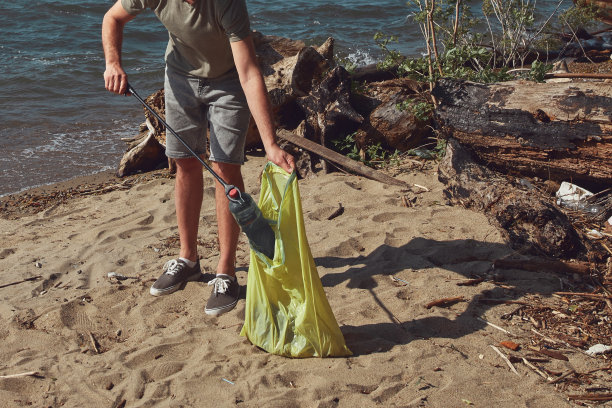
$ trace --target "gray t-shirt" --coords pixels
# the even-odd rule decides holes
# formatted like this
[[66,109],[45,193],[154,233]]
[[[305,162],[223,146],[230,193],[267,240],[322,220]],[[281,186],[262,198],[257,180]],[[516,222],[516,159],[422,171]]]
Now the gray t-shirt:
[[179,72],[200,77],[211,78],[217,77],[227,72],[234,67],[234,63],[230,43],[244,39],[251,33],[249,20],[245,0],[195,0],[193,6],[183,0],[121,0],[122,7],[129,13],[134,15],[151,8],[169,32],[169,40],[165,54],[166,64]]

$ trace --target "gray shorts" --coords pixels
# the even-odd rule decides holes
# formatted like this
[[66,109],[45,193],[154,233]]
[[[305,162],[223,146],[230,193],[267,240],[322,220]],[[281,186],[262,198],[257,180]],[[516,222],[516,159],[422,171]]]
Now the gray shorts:
[[[219,77],[211,79],[186,76],[166,67],[165,84],[165,100],[166,120],[169,126],[199,155],[205,154],[207,141],[206,134],[208,128],[210,132],[210,161],[243,165],[246,136],[250,118],[250,113],[245,96],[235,69]],[[171,132],[166,131],[166,156],[177,159],[193,157],[185,147]]]

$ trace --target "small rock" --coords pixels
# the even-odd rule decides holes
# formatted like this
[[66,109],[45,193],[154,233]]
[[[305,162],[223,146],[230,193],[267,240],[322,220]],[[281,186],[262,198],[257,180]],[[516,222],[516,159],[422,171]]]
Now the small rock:
[[35,267],[40,268],[42,268],[42,263],[40,262],[35,262]]
[[116,336],[119,337],[121,336],[122,332],[121,328],[120,330],[119,328],[116,332]]

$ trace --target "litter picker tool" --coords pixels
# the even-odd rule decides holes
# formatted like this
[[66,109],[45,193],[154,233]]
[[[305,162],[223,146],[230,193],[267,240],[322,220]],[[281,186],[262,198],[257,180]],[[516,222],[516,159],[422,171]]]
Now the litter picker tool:
[[274,258],[275,246],[275,234],[268,222],[263,216],[250,195],[245,192],[241,192],[236,186],[227,183],[198,155],[187,144],[138,94],[131,85],[128,84],[128,91],[138,99],[142,105],[156,117],[186,148],[215,178],[223,187],[226,195],[229,201],[229,207],[230,211],[247,237],[252,248],[257,251],[272,259]]

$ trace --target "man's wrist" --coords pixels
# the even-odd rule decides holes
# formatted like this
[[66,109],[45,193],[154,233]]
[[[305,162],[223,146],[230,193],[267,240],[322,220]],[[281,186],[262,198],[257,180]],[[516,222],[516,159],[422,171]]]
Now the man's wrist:
[[270,137],[262,138],[262,142],[265,150],[268,151],[273,148],[278,146],[275,136],[268,136]]

